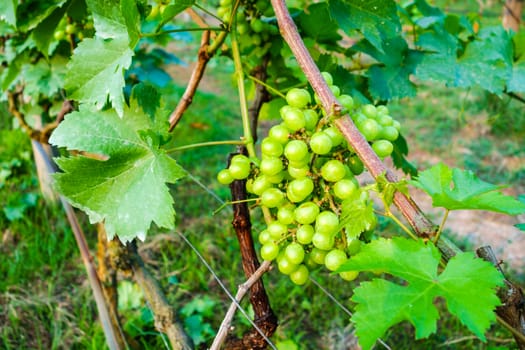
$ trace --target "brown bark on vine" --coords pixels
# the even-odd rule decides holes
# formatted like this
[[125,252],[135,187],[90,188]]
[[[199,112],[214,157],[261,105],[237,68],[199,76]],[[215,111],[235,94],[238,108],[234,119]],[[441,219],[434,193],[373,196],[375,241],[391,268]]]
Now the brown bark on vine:
[[[232,224],[236,233],[240,246],[243,269],[247,278],[254,274],[260,265],[254,246],[251,231],[251,220],[248,206],[246,202],[236,203],[247,198],[246,188],[244,180],[236,180],[230,185],[234,211]],[[253,307],[255,316],[254,322],[264,333],[268,338],[274,333],[277,327],[277,318],[271,308],[268,297],[266,293],[262,279],[258,279],[250,289],[250,301]],[[265,349],[267,345],[266,341],[256,329],[253,329],[245,334],[242,339],[229,338],[226,343],[226,349]]]
[[[514,329],[518,331],[522,334],[525,334],[525,298],[521,287],[510,281],[505,277],[504,282],[504,286],[499,289],[497,294],[502,302],[502,305],[496,308],[496,313],[507,323]],[[499,270],[501,274],[505,276],[500,266],[500,262],[496,257],[491,247],[489,245],[476,249],[478,256],[491,263]],[[513,334],[519,349],[525,349],[525,340],[517,334]]]
[[523,7],[523,0],[505,0],[503,9],[502,24],[504,28],[513,30],[514,32],[518,32],[520,27]]

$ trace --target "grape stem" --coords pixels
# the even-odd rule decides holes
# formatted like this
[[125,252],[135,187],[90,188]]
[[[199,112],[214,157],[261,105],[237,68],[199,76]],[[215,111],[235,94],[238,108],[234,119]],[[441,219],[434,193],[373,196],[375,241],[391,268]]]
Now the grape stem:
[[233,21],[233,29],[231,35],[231,40],[232,56],[234,61],[235,73],[237,80],[241,114],[245,144],[249,157],[256,157],[256,154],[252,135],[251,131],[249,114],[244,81],[244,75],[239,47],[237,39],[236,27],[237,21],[235,15]]
[[172,153],[200,147],[218,146],[223,145],[244,145],[245,143],[244,141],[232,140],[226,140],[222,141],[214,141],[198,143],[191,144],[178,147],[171,148],[166,150],[167,153]]
[[282,92],[266,83],[262,81],[251,75],[246,76],[251,80],[263,86],[270,92],[283,98],[283,99],[286,98],[285,94],[282,93]]
[[442,220],[438,230],[434,239],[434,244],[436,244],[439,240],[440,236],[442,232],[450,211],[449,209],[446,209]]
[[235,201],[231,201],[225,202],[217,209],[213,212],[213,215],[217,214],[219,212],[224,208],[230,205],[241,203],[249,202],[253,202],[259,200],[259,198],[251,198],[249,199],[239,200]]

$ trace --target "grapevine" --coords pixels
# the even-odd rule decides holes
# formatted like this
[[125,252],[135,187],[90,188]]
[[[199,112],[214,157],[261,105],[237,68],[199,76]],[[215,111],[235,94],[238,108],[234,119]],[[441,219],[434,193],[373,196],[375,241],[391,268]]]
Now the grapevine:
[[[369,193],[373,186],[361,187],[356,176],[363,172],[363,165],[352,148],[333,124],[333,117],[326,114],[318,103],[318,98],[304,88],[292,88],[286,94],[286,105],[280,109],[281,123],[273,126],[260,145],[261,157],[251,159],[243,155],[237,155],[232,158],[229,167],[220,171],[217,176],[219,182],[226,185],[235,180],[246,180],[246,190],[258,199],[257,203],[271,214],[267,218],[267,227],[259,233],[258,238],[262,246],[260,250],[261,257],[266,260],[276,260],[279,271],[288,276],[294,283],[302,285],[307,282],[310,269],[323,264],[329,271],[336,271],[350,256],[359,252],[361,244],[368,242],[374,230],[377,220],[373,213]],[[358,106],[350,95],[342,94],[329,73],[323,72],[323,77],[339,100],[380,158],[389,157],[393,150],[393,142],[399,137],[400,123],[391,117],[387,107],[368,104]],[[357,206],[365,208],[369,214],[358,229],[347,228],[347,214]],[[338,275],[345,280],[354,280],[358,273],[342,272]]]

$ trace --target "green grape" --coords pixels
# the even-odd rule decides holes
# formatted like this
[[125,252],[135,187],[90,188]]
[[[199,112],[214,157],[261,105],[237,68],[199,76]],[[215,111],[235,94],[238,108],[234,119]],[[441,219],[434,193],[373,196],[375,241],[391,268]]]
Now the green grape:
[[288,142],[289,138],[289,132],[287,127],[283,124],[279,124],[272,127],[269,131],[269,138],[278,142],[281,144],[285,144]]
[[387,126],[391,126],[393,123],[393,119],[391,116],[387,115],[378,115],[377,119],[376,119],[379,124],[384,127]]
[[287,92],[286,97],[287,104],[293,107],[299,108],[301,109],[306,107],[311,101],[311,97],[308,91],[304,89],[294,88],[292,88]]
[[333,248],[335,241],[334,236],[330,234],[326,234],[317,232],[315,232],[312,238],[312,243],[314,247],[323,250],[329,250]]
[[339,103],[345,108],[350,111],[352,110],[354,106],[354,102],[353,98],[349,95],[343,94],[341,94],[338,98]]
[[266,229],[272,238],[278,240],[276,239],[281,239],[287,232],[287,225],[284,224],[278,221],[273,221],[268,225]]
[[259,19],[256,18],[251,20],[250,25],[251,29],[256,33],[260,33],[263,31],[264,27],[264,22],[263,22]]
[[65,34],[64,30],[58,30],[54,32],[54,39],[58,41],[63,40],[65,38]]
[[336,197],[342,200],[349,198],[354,194],[357,187],[354,181],[350,179],[343,179],[336,182],[333,187],[333,190]]
[[270,234],[267,230],[264,230],[259,233],[258,238],[259,242],[263,245],[267,243],[272,241],[272,238]]
[[245,179],[249,176],[251,168],[250,167],[250,163],[248,162],[234,162],[232,161],[228,169],[230,174],[232,178],[238,180]]
[[272,186],[272,184],[269,180],[267,176],[263,175],[261,175],[254,179],[254,180],[252,184],[252,190],[254,194],[258,195],[262,195],[263,192]]
[[223,169],[217,174],[217,178],[218,182],[224,185],[228,185],[234,181],[234,179],[228,169]]
[[323,265],[324,263],[325,257],[327,253],[327,250],[324,250],[314,247],[310,253],[310,256],[313,261],[317,264],[319,265]]
[[291,263],[289,260],[284,257],[280,258],[282,259],[278,259],[278,268],[280,272],[286,275],[288,275],[292,273],[297,270],[299,266],[296,264]]
[[220,6],[223,7],[228,7],[232,5],[232,0],[220,0],[219,3]]
[[353,156],[348,159],[348,165],[350,169],[354,175],[360,175],[364,170],[364,166],[362,162],[357,156]]
[[378,115],[377,110],[375,106],[371,104],[366,104],[368,105],[363,105],[361,108],[361,112],[368,118],[375,119],[377,116]]
[[328,270],[332,271],[336,271],[342,264],[348,260],[347,256],[345,252],[339,249],[333,249],[326,254],[324,263]]
[[229,7],[219,7],[217,10],[217,17],[224,19],[225,16],[228,16],[228,20],[231,10]]
[[298,206],[294,211],[294,217],[297,222],[301,224],[309,224],[313,223],[319,214],[320,210],[318,206],[313,202],[305,202]]
[[262,246],[260,252],[261,256],[264,260],[268,260],[270,261],[275,259],[279,253],[279,249],[278,245],[272,242],[268,242]]
[[284,150],[284,154],[287,159],[291,161],[295,161],[300,162],[304,160],[304,159],[308,157],[308,147],[304,141],[298,140],[292,140],[286,145]]
[[305,129],[309,131],[313,131],[316,127],[319,119],[319,116],[315,110],[309,109],[307,109],[303,111],[303,112],[305,119]]
[[376,107],[377,114],[380,115],[387,115],[389,114],[389,110],[388,110],[387,106],[383,105],[380,105]]
[[303,264],[301,264],[294,272],[290,273],[290,279],[294,284],[299,285],[304,285],[308,280],[309,275],[309,271],[307,267]]
[[269,138],[267,137],[262,141],[261,146],[261,151],[263,155],[274,157],[278,157],[282,155],[284,149],[283,148],[282,144],[277,140],[273,138]]
[[336,98],[340,96],[341,92],[339,87],[335,85],[329,85],[329,87],[333,94]]
[[302,245],[298,243],[293,242],[288,245],[285,249],[284,253],[284,257],[287,259],[292,263],[297,265],[303,262],[305,255],[305,253]]
[[271,208],[277,207],[283,202],[284,198],[284,193],[282,193],[279,189],[273,188],[267,188],[261,195],[261,204],[266,207]]
[[284,122],[287,128],[292,131],[297,131],[305,127],[306,123],[306,120],[303,112],[298,108],[288,106],[281,114]]
[[357,126],[359,130],[363,135],[366,139],[367,141],[371,141],[375,140],[379,136],[381,129],[381,127],[377,121],[373,119],[367,119],[362,122],[357,124]]
[[309,225],[302,225],[297,229],[296,234],[296,238],[298,242],[304,245],[310,244],[312,242],[312,238],[314,234],[314,230],[313,226]]
[[231,163],[241,162],[250,163],[250,159],[246,156],[242,154],[235,154],[231,159]]
[[331,86],[332,84],[333,86],[333,79],[331,74],[327,72],[321,72],[321,74],[327,85]]
[[294,214],[295,206],[290,204],[291,205],[282,206],[278,209],[277,216],[278,221],[284,224],[289,225],[287,224],[291,224],[295,221]]
[[261,45],[262,41],[261,35],[255,34],[251,36],[251,42],[254,46],[258,46]]
[[316,233],[320,233],[324,234],[331,235],[335,234],[338,230],[339,226],[339,220],[338,215],[331,211],[322,211],[317,217],[315,223],[315,229]]
[[65,33],[68,34],[76,34],[78,31],[78,29],[75,24],[67,24],[65,28]]
[[277,184],[281,183],[284,180],[285,176],[285,172],[283,171],[280,172],[274,175],[268,176],[267,177],[269,182],[273,184]]
[[386,140],[377,140],[372,144],[372,148],[377,155],[381,158],[383,158],[391,155],[393,151],[393,145],[390,141]]
[[329,135],[321,131],[314,133],[311,137],[310,142],[310,146],[313,152],[320,155],[328,154],[332,148],[332,141]]
[[343,179],[346,174],[346,170],[345,167],[341,161],[333,159],[326,162],[321,168],[321,175],[326,181],[335,182],[339,181],[339,180]]
[[293,194],[299,198],[301,198],[297,201],[293,201],[295,202],[299,202],[303,200],[313,192],[314,186],[313,180],[307,177],[303,177],[305,178],[301,178],[293,180],[288,184],[288,188]]
[[260,169],[263,174],[270,176],[276,175],[281,172],[284,168],[283,164],[281,159],[277,157],[267,157],[263,158],[260,164]]
[[347,271],[339,273],[339,275],[343,280],[350,281],[354,280],[358,277],[359,273],[358,271]]
[[298,178],[302,178],[307,176],[309,172],[309,167],[306,165],[300,167],[296,167],[289,165],[287,170],[290,176],[297,179]]
[[393,126],[385,126],[387,127],[383,127],[380,134],[380,138],[389,141],[395,141],[399,136],[399,131]]
[[332,142],[332,146],[335,147],[339,146],[344,140],[344,138],[340,131],[334,126],[324,129],[323,132],[327,134],[330,138]]
[[250,27],[248,23],[244,22],[242,23],[238,23],[236,28],[239,35],[244,35],[250,32]]
[[399,121],[395,120],[393,120],[393,122],[392,126],[398,130],[400,133],[401,129],[401,125]]

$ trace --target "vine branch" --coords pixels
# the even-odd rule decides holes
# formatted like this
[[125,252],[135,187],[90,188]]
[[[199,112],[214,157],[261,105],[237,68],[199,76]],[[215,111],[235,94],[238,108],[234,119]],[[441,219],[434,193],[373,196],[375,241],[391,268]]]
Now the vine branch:
[[264,273],[269,270],[271,263],[270,261],[264,261],[254,273],[244,283],[240,285],[237,294],[235,295],[235,299],[237,303],[233,302],[230,305],[225,317],[222,322],[215,338],[209,350],[219,350],[221,346],[226,338],[238,304],[244,297],[254,284],[257,283]]

